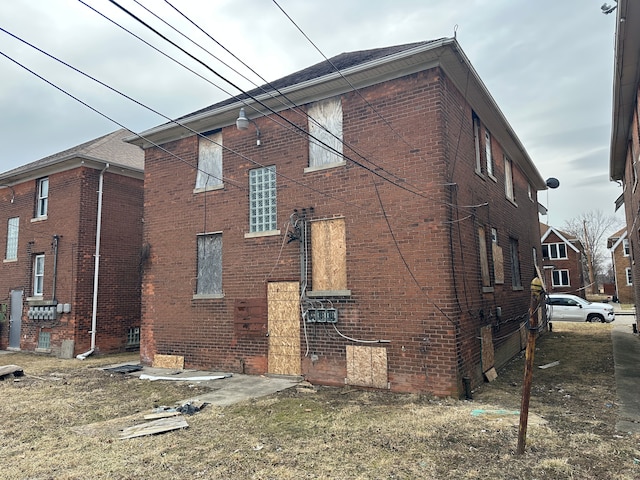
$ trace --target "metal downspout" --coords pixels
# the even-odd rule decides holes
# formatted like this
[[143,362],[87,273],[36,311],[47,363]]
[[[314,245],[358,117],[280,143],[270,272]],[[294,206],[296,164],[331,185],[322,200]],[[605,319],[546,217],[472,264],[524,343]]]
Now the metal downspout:
[[109,167],[109,163],[106,163],[105,167],[100,173],[99,181],[98,198],[97,218],[96,237],[94,273],[93,301],[92,308],[91,343],[91,348],[87,352],[77,355],[76,359],[84,360],[94,352],[96,344],[97,310],[98,287],[99,271],[100,248],[101,232],[102,201],[103,193],[103,185],[104,173]]

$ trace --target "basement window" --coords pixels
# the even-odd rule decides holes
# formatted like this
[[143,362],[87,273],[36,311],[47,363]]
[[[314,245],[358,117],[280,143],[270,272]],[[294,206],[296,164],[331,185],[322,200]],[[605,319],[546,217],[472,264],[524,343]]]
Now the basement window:
[[127,336],[127,346],[136,346],[140,344],[140,327],[132,327],[128,329]]
[[38,342],[38,347],[36,347],[40,350],[50,350],[50,332],[41,332],[39,333]]

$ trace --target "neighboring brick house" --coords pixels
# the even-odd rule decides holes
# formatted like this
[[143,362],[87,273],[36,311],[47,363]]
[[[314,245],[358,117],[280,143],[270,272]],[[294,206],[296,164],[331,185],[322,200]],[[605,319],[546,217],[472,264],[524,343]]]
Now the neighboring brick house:
[[142,246],[143,176],[144,155],[141,149],[121,140],[132,133],[125,130],[119,130],[70,149],[0,174],[0,224],[4,230],[0,235],[3,260],[0,264],[0,306],[4,319],[0,326],[0,347],[50,353],[66,358],[89,352],[93,345],[97,353],[115,352],[139,348],[140,306],[140,254]]
[[627,0],[618,0],[617,5],[617,23],[613,87],[613,117],[610,156],[610,179],[623,185],[623,197],[615,202],[618,207],[624,202],[626,222],[626,230],[629,244],[635,305],[640,297],[640,271],[634,261],[640,257],[640,189],[638,185],[638,176],[640,172],[640,101],[638,97],[640,86],[640,2]]
[[[145,148],[145,242],[150,245],[150,257],[144,268],[141,361],[151,363],[156,354],[183,356],[187,366],[252,374],[294,374],[318,384],[349,385],[457,396],[483,380],[483,373],[500,366],[521,350],[536,256],[540,257],[537,192],[547,186],[455,39],[440,40],[342,54],[236,98],[229,99],[182,118],[179,125],[165,123],[128,140]],[[242,106],[250,119],[240,118],[235,124]]]
[[607,248],[611,251],[613,269],[615,278],[615,296],[620,303],[627,304],[635,304],[633,289],[633,278],[631,269],[630,254],[630,246],[625,227],[611,236],[607,240]]
[[544,276],[548,293],[569,293],[586,298],[585,285],[585,278],[583,264],[583,247],[579,239],[546,224],[540,223]]

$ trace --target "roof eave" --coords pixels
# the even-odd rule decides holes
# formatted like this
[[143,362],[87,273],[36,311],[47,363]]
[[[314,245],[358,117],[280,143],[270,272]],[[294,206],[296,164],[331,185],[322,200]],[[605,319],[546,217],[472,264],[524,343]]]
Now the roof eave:
[[640,23],[640,3],[636,1],[619,0],[617,11],[617,24],[614,66],[612,124],[610,159],[610,180],[615,181],[622,180],[624,177],[629,135],[632,123],[638,85],[640,78],[640,65],[638,61],[640,57],[640,31],[637,27]]
[[348,92],[354,88],[362,88],[440,66],[461,92],[466,93],[467,100],[503,147],[506,153],[523,171],[536,190],[546,190],[546,184],[518,138],[461,48],[455,38],[447,38],[425,44],[323,76],[289,86],[279,90],[288,101],[283,102],[281,96],[273,96],[272,92],[262,94],[251,99],[242,100],[185,118],[179,122],[164,124],[124,139],[128,142],[147,148],[190,136],[197,132],[210,131],[235,124],[240,107],[245,107],[249,119],[290,108],[291,102],[300,105]]

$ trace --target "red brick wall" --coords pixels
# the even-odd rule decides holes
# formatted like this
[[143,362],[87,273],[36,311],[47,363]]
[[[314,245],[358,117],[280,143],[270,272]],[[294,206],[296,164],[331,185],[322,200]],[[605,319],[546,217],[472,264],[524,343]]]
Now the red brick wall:
[[[0,239],[3,259],[6,249],[7,218],[20,217],[18,253],[18,261],[0,263],[0,300],[8,301],[12,289],[24,289],[24,313],[21,332],[21,349],[34,350],[37,346],[40,331],[51,332],[51,352],[58,355],[63,340],[75,340],[75,354],[89,349],[93,283],[98,180],[99,171],[83,167],[49,175],[49,203],[47,219],[33,222],[36,180],[29,180],[15,186],[16,197],[13,204],[0,196]],[[140,311],[137,260],[141,242],[142,181],[106,173],[105,177],[103,215],[103,248],[101,260],[105,266],[101,277],[100,316],[98,332],[98,348],[103,352],[123,350],[126,337],[127,322],[139,325]],[[33,254],[45,253],[44,300],[53,300],[54,266],[53,235],[59,235],[55,296],[58,303],[71,303],[71,313],[60,315],[57,321],[29,320],[26,315],[28,307],[27,300],[33,294],[32,275]],[[7,348],[9,339],[9,324],[0,325],[0,348]],[[0,190],[0,195],[9,191]]]
[[[639,88],[636,94],[636,99],[632,125],[629,133],[631,141],[627,153],[627,157],[625,166],[624,191],[624,204],[626,220],[628,231],[628,237],[630,241],[634,296],[635,300],[640,299],[640,270],[637,266],[637,262],[640,257],[640,229],[638,229],[638,213],[640,210],[640,188],[634,185],[633,164],[637,162],[640,149],[640,129],[638,116],[640,111],[640,103]],[[636,173],[640,174],[640,170]]]
[[[145,240],[152,246],[143,281],[143,330],[142,361],[151,362],[155,353],[185,355],[186,366],[264,374],[267,367],[267,337],[242,338],[233,333],[234,300],[266,296],[265,280],[300,280],[300,251],[298,242],[286,243],[286,224],[293,211],[305,209],[310,220],[339,216],[345,217],[349,298],[332,300],[339,313],[338,329],[349,337],[365,340],[387,339],[389,382],[392,390],[459,395],[462,375],[481,382],[479,327],[496,323],[496,337],[512,334],[520,323],[511,319],[528,310],[528,283],[532,277],[531,248],[540,245],[536,205],[527,198],[527,185],[518,169],[514,168],[518,208],[505,199],[500,161],[496,161],[496,181],[476,175],[470,109],[458,91],[436,69],[360,90],[360,94],[393,125],[393,131],[373,113],[359,93],[343,94],[344,140],[357,151],[343,150],[352,160],[345,166],[303,174],[308,162],[308,139],[263,117],[257,120],[262,136],[262,147],[255,146],[253,134],[227,127],[223,133],[225,189],[194,194],[196,171],[184,163],[197,164],[197,140],[194,136],[162,146],[182,158],[182,162],[158,149],[147,149],[145,187]],[[480,281],[476,231],[479,223],[498,227],[501,245],[508,251],[508,236],[519,238],[523,289],[513,291],[509,272],[505,284],[483,295]],[[301,335],[303,374],[314,383],[343,384],[346,373],[345,346],[351,343],[339,337],[330,326],[312,325]],[[257,165],[277,165],[279,237],[243,238],[248,229],[248,171]],[[224,299],[192,300],[196,285],[196,233],[222,231]],[[282,114],[306,129],[306,118],[289,111]],[[498,326],[493,314],[496,305],[502,306],[504,323]],[[393,186],[380,175],[405,187]],[[487,202],[492,206],[466,207]],[[505,269],[511,268],[506,252]]]

